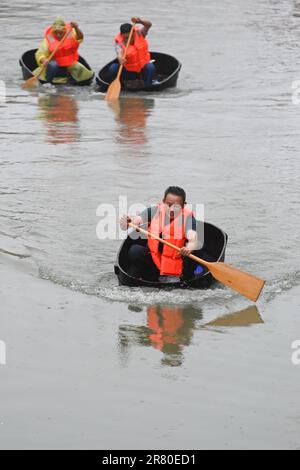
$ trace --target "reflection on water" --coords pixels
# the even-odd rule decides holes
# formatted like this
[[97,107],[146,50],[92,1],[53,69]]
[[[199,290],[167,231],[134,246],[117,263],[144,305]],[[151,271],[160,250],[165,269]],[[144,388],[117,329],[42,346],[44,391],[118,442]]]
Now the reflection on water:
[[228,314],[220,317],[204,325],[205,327],[209,326],[209,327],[213,326],[230,327],[237,327],[250,326],[256,324],[260,324],[264,323],[255,304],[252,306],[234,313]]
[[118,130],[117,141],[121,143],[131,143],[135,145],[141,145],[147,143],[146,126],[146,122],[153,109],[155,102],[153,98],[131,97],[121,97],[120,99],[108,104],[115,114],[115,119],[118,125]]
[[44,121],[46,125],[47,133],[46,142],[55,144],[68,143],[72,143],[79,140],[80,136],[78,124],[78,106],[76,101],[72,96],[62,95],[56,95],[47,94],[39,96],[38,101],[39,110],[38,117]]
[[[196,323],[203,318],[201,310],[189,305],[184,306],[164,305],[157,305],[147,306],[146,325],[119,325],[119,348],[122,359],[125,363],[129,357],[130,347],[135,345],[150,346],[162,352],[163,356],[160,362],[164,365],[175,366],[181,366],[184,359],[184,347],[190,344],[194,331],[200,327]],[[214,327],[244,327],[264,323],[256,306],[254,305],[242,310],[222,316],[201,326],[200,329],[204,329],[208,327],[209,331],[214,331]],[[129,310],[136,312],[143,312],[142,308],[135,306],[129,305]]]
[[[161,361],[163,365],[176,366],[180,366],[183,362],[184,358],[183,353],[184,346],[189,346],[196,326],[196,322],[202,318],[202,311],[191,306],[182,306],[178,307],[171,305],[154,305],[147,307],[147,313],[146,326],[142,325],[119,325],[119,339],[120,351],[123,357],[128,357],[128,350],[130,346],[136,344],[146,346],[150,346],[161,351],[163,356]],[[136,310],[136,307],[128,307],[132,310]]]

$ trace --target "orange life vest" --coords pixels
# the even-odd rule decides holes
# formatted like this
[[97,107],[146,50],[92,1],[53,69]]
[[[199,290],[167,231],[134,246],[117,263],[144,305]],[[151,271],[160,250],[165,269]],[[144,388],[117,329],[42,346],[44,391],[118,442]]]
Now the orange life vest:
[[[68,22],[65,27],[70,31],[63,43],[54,55],[53,59],[56,61],[59,66],[64,67],[70,67],[73,63],[78,61],[79,57],[78,49],[79,47],[79,42],[74,38],[71,26]],[[50,54],[53,52],[58,45],[60,41],[54,34],[51,25],[45,30],[45,37],[47,41]]]
[[[185,237],[185,230],[187,218],[193,214],[191,211],[184,207],[179,215],[169,224],[165,225],[165,220],[166,210],[164,204],[160,203],[156,212],[149,226],[149,231],[158,236],[162,237],[167,241],[180,248],[184,247],[186,238]],[[150,250],[153,261],[159,270],[161,275],[170,275],[181,276],[183,269],[183,262],[182,258],[177,251],[167,245],[163,245],[163,249],[162,254],[159,250],[159,241],[148,236],[148,246]]]
[[[127,71],[139,73],[143,68],[150,60],[150,54],[148,48],[148,43],[143,34],[138,34],[138,30],[135,26],[134,33],[134,44],[128,46],[126,57],[126,62],[124,66]],[[115,38],[115,43],[120,44],[124,52],[126,46],[124,45],[121,33],[119,33]]]

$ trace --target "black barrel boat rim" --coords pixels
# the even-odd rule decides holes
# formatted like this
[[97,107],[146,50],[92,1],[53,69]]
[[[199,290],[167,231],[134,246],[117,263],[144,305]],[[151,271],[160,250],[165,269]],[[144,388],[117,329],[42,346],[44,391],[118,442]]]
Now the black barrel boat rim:
[[[151,91],[160,91],[164,89],[176,86],[179,73],[181,69],[182,65],[180,61],[173,56],[165,53],[156,52],[150,51],[151,60],[154,60],[158,70],[158,76],[162,71],[166,72],[164,68],[170,64],[170,70],[163,74],[163,78],[156,84],[154,84],[149,87],[144,86],[142,87],[126,87],[122,82],[122,89],[130,92]],[[115,58],[104,66],[100,70],[97,74],[96,78],[96,82],[98,86],[98,91],[105,93],[110,85],[110,82],[106,80],[104,76],[109,66],[114,63],[117,63],[117,59]]]
[[[21,67],[24,81],[34,76],[33,72],[38,66],[35,59],[35,54],[38,49],[30,49],[23,53],[20,59],[19,58],[19,63]],[[60,85],[77,86],[86,86],[91,84],[94,78],[94,73],[93,76],[88,79],[81,82],[76,82],[74,79],[62,84],[60,83],[55,83],[56,86]],[[83,57],[79,55],[79,62],[92,71],[91,67]],[[40,79],[39,80],[40,83],[47,83]]]
[[[118,251],[116,261],[114,268],[114,271],[119,280],[119,284],[131,287],[144,287],[167,288],[208,288],[213,284],[215,280],[207,268],[204,268],[203,274],[197,275],[192,279],[174,283],[166,283],[149,281],[145,279],[140,279],[133,277],[127,273],[125,269],[122,265],[121,258],[123,250],[125,251],[125,246],[129,239],[131,241],[130,235],[137,231],[133,229],[129,232],[127,237],[122,243]],[[219,240],[218,255],[213,258],[207,259],[208,258],[204,253],[203,260],[218,262],[224,262],[225,258],[225,253],[228,239],[228,235],[218,227],[208,222],[204,222],[204,230],[208,232],[211,231],[218,235]],[[145,224],[141,226],[146,229],[149,225]],[[206,243],[204,239],[204,248]],[[200,257],[200,254],[194,253]]]

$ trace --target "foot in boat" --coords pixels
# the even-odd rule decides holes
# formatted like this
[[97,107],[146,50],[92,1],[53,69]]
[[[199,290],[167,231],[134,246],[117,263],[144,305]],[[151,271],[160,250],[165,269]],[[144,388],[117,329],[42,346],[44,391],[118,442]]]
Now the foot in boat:
[[146,86],[145,85],[143,81],[144,80],[140,80],[136,79],[137,80],[130,80],[124,81],[125,88],[127,89],[131,89],[135,90],[138,89],[142,89]]
[[161,275],[163,276],[159,276],[159,282],[164,283],[177,283],[181,282],[181,280],[179,276],[171,276]]
[[56,86],[54,84],[46,82],[42,84],[42,89],[46,90],[52,93],[56,93],[57,91]]

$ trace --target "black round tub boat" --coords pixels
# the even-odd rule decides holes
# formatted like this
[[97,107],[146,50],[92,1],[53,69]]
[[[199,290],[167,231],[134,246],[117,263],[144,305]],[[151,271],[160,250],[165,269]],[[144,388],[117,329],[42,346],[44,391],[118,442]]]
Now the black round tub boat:
[[[22,71],[23,79],[26,80],[34,76],[33,72],[38,66],[35,58],[35,54],[38,49],[32,49],[25,52],[22,56],[19,61]],[[68,81],[62,84],[67,85],[86,86],[91,84],[94,78],[94,75],[87,80],[77,82],[66,72],[58,77],[56,78],[61,78],[68,77]],[[83,64],[86,68],[92,71],[91,67],[81,55],[79,58],[79,62]],[[56,85],[59,85],[61,83],[55,83],[55,78],[52,82]],[[45,83],[45,81],[39,79],[40,83]]]
[[[138,79],[134,80],[121,81],[122,89],[128,91],[134,92],[145,91],[150,92],[155,91],[160,91],[172,87],[176,87],[177,81],[181,67],[181,63],[174,57],[165,53],[155,52],[150,52],[151,58],[156,68],[156,72],[154,79],[159,82],[148,87],[145,87],[143,81]],[[117,63],[117,59],[114,59],[102,68],[98,73],[96,77],[96,82],[98,86],[98,91],[105,93],[110,85],[110,81],[108,75],[109,66],[113,63]]]
[[[133,277],[128,272],[130,266],[128,256],[128,251],[132,244],[140,244],[146,247],[147,239],[142,237],[136,230],[132,230],[122,244],[119,250],[114,268],[115,274],[117,275],[120,285],[135,287],[142,286],[148,287],[167,288],[179,287],[184,288],[206,288],[211,286],[215,280],[206,267],[199,264],[193,272],[193,276],[188,279],[184,279],[180,282],[174,283],[165,283]],[[198,239],[204,239],[202,248],[192,253],[205,260],[210,262],[219,261],[223,262],[225,259],[225,252],[228,238],[227,234],[217,227],[207,222],[202,223],[198,222]],[[147,230],[147,223],[141,227]],[[199,233],[203,236],[200,238]]]

